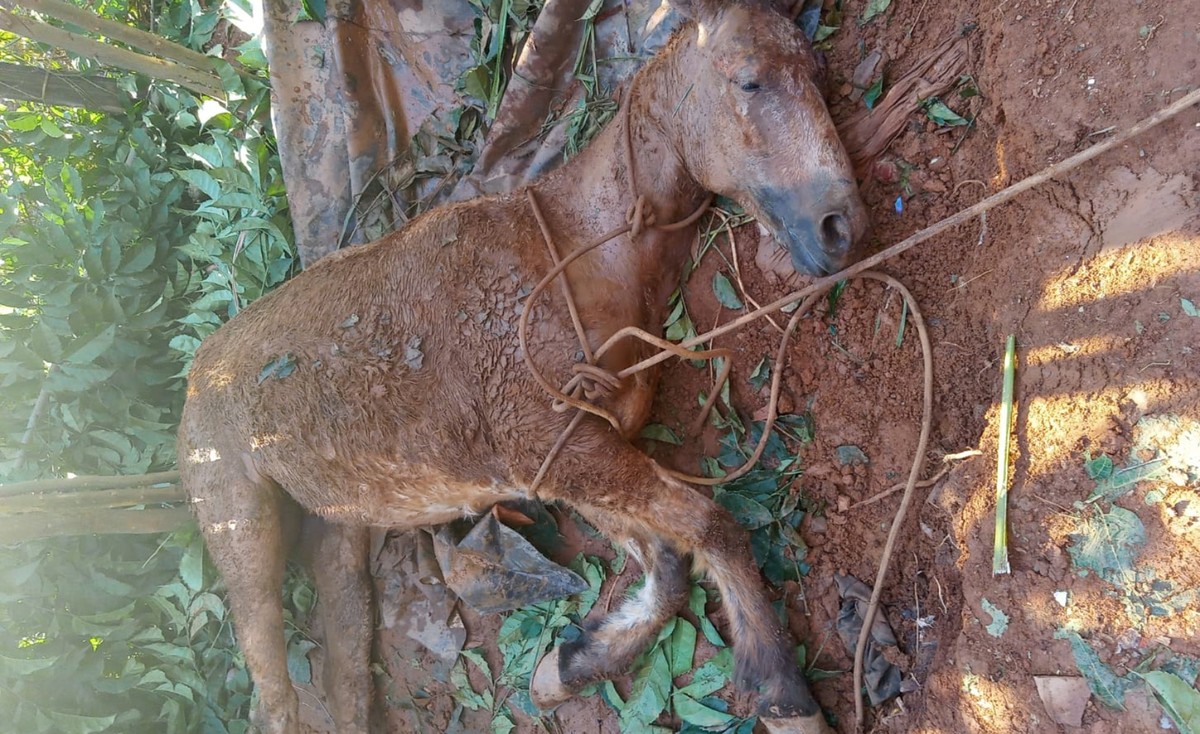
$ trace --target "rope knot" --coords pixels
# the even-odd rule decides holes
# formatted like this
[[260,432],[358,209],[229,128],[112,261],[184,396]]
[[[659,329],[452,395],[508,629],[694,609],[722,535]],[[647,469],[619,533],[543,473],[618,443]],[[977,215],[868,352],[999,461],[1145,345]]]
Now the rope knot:
[[629,233],[631,238],[637,238],[644,230],[655,226],[656,222],[655,216],[653,212],[646,213],[645,195],[638,195],[633,205],[627,210],[626,217],[626,222],[631,228]]
[[[574,375],[563,387],[562,392],[573,397],[577,397],[581,395],[590,402],[609,397],[620,387],[621,380],[616,374],[598,366],[586,363],[578,363],[573,366]],[[552,409],[558,412],[564,412],[573,407],[560,399],[552,401]]]

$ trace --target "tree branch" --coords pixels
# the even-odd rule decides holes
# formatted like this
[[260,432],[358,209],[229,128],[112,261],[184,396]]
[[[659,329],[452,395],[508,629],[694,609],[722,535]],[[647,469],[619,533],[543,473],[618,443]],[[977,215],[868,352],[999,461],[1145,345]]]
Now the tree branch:
[[81,108],[99,112],[120,113],[126,109],[124,102],[128,95],[115,80],[101,75],[45,70],[23,65],[0,62],[0,99],[35,102],[52,106]]
[[[27,11],[34,11],[59,21],[72,24],[90,32],[199,70],[215,71],[213,58],[144,30],[102,17],[86,9],[61,0],[22,0],[20,6]],[[16,4],[10,0],[0,0],[0,6],[10,7]]]
[[[5,9],[0,9],[0,29],[95,60],[99,63],[125,69],[154,78],[172,81],[197,93],[224,100],[225,94],[220,79],[216,73],[149,56],[107,44],[83,35],[70,32],[31,18],[17,15]],[[12,5],[8,0],[0,0],[5,5]]]
[[97,511],[92,509],[66,514],[54,512],[35,512],[12,515],[0,515],[0,545],[25,541],[40,538],[95,534],[143,534],[169,532],[185,527],[194,521],[188,507],[181,506],[172,508],[158,509]]
[[4,485],[0,485],[0,497],[10,497],[58,492],[80,492],[98,490],[120,489],[168,484],[177,484],[180,480],[179,471],[166,471],[141,475],[119,476],[78,476],[70,478],[61,478],[29,481]]
[[177,483],[165,486],[143,487],[124,487],[115,489],[27,494],[0,498],[0,515],[34,512],[68,513],[72,511],[85,508],[98,510],[127,508],[141,505],[185,502],[186,497]]

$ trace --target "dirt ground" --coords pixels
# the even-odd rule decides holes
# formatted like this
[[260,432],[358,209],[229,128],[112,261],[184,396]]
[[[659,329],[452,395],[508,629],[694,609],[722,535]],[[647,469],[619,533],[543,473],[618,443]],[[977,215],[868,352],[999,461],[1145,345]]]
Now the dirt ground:
[[[1034,687],[1034,675],[1079,675],[1068,641],[1054,637],[1057,628],[1074,628],[1119,676],[1165,645],[1176,653],[1200,655],[1200,611],[1194,606],[1163,616],[1133,616],[1105,580],[1076,573],[1067,550],[1095,484],[1084,471],[1085,455],[1109,455],[1118,466],[1146,459],[1133,449],[1137,424],[1147,416],[1200,421],[1200,319],[1184,314],[1180,298],[1200,301],[1200,115],[1195,109],[1072,173],[887,263],[885,269],[913,290],[930,328],[935,368],[934,422],[926,475],[936,471],[944,454],[979,448],[983,456],[961,463],[937,486],[921,491],[905,524],[883,595],[883,610],[901,642],[899,661],[911,691],[870,712],[869,730],[896,732],[1060,732]],[[851,73],[866,54],[882,48],[888,75],[899,75],[952,35],[971,32],[970,74],[981,96],[945,100],[975,126],[940,128],[916,114],[864,185],[878,247],[895,242],[1165,106],[1200,83],[1200,25],[1192,0],[897,2],[885,17],[862,26],[854,21],[863,3],[850,3],[829,55],[833,116],[843,121],[863,104],[848,97]],[[802,490],[813,511],[802,528],[812,569],[800,586],[784,589],[793,629],[827,670],[848,670],[852,664],[832,630],[838,607],[835,571],[871,581],[899,498],[853,506],[905,477],[916,444],[921,402],[920,358],[914,333],[895,346],[902,304],[879,284],[854,283],[843,295],[834,318],[807,318],[794,341],[785,377],[785,402],[812,410],[816,439],[802,451]],[[1143,482],[1115,503],[1139,515],[1149,536],[1138,567],[1183,589],[1200,588],[1200,501],[1196,485],[1177,478]],[[1009,532],[1011,575],[992,576],[991,560],[1001,352],[1008,334],[1016,334],[1019,360]],[[774,246],[750,226],[737,231],[738,256],[747,291],[762,303],[792,289],[769,268]],[[765,402],[744,380],[763,355],[773,354],[778,334],[763,322],[720,343],[737,349],[734,401],[748,414]],[[1123,713],[1089,701],[1083,715],[1083,731],[1160,732],[1161,709],[1143,693],[1133,692]],[[679,363],[666,373],[655,420],[677,427],[686,424],[708,375]],[[616,715],[595,697],[566,704],[557,714],[561,732],[616,732]],[[732,314],[721,310],[708,287],[722,260],[710,255],[690,282],[687,305],[701,331]],[[817,683],[816,694],[843,731],[852,731],[854,709],[848,673]],[[393,730],[419,730],[412,707],[436,709],[437,684],[418,693],[386,690]],[[701,451],[715,449],[715,433],[657,459],[693,471]],[[499,620],[464,613],[469,645],[490,644]],[[385,631],[379,652],[390,672],[428,670],[428,661],[399,660]],[[834,449],[850,443],[863,449],[870,464],[843,472]],[[1007,631],[993,637],[984,601],[1009,616]],[[628,570],[616,584],[629,584],[637,570]]]

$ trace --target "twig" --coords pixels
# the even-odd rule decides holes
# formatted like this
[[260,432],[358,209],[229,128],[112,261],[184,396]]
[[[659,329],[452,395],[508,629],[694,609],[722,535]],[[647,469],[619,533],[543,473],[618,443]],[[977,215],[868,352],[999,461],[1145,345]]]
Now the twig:
[[[728,218],[725,222],[726,232],[730,242],[732,259],[732,264],[736,281],[744,299],[748,303],[756,309],[761,309],[761,306],[748,291],[742,279],[740,270],[739,257],[736,240],[733,228],[730,226]],[[785,330],[774,319],[770,314],[765,317],[771,325],[781,333]]]
[[[969,450],[953,454],[949,454],[943,457],[943,468],[931,478],[917,482],[913,488],[922,489],[932,486],[942,479],[952,468],[951,462],[981,455],[979,450]],[[901,482],[868,498],[851,505],[847,510],[852,510],[881,500],[905,488],[906,483]]]
[[[991,273],[995,269],[989,269],[978,275],[973,277],[966,281],[960,283],[947,290],[947,292],[953,292],[964,288],[971,283]],[[981,230],[981,241],[983,234]]]
[[16,467],[20,468],[26,462],[28,446],[31,441],[37,425],[48,406],[49,394],[49,382],[52,375],[59,370],[58,364],[51,364],[43,381],[33,409],[30,414],[19,447],[15,460]]

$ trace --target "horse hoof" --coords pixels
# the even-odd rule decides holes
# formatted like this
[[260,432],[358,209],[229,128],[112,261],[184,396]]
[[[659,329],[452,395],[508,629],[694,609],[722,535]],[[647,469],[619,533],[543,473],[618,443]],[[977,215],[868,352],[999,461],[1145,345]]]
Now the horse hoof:
[[760,719],[770,734],[834,734],[826,722],[822,713],[818,712],[810,716],[800,716],[776,719],[772,718],[764,718]]
[[573,697],[574,693],[562,682],[560,667],[560,650],[556,647],[546,654],[537,665],[531,680],[530,689],[530,694],[534,703],[540,710],[548,712]]

